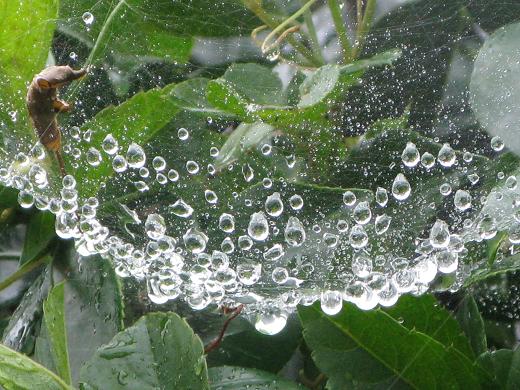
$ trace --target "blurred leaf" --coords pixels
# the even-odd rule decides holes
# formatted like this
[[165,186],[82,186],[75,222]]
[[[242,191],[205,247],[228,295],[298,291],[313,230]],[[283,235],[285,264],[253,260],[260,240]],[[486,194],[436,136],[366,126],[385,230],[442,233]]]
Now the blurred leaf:
[[209,378],[211,389],[218,390],[236,390],[250,388],[257,390],[270,390],[281,389],[288,390],[305,389],[302,385],[296,383],[278,376],[274,374],[256,369],[239,367],[225,366],[213,367],[208,370]]
[[481,316],[477,305],[472,295],[466,294],[457,309],[456,316],[459,323],[470,343],[475,356],[478,356],[487,351],[487,345],[486,334],[483,320]]
[[38,388],[48,390],[60,389],[71,390],[69,386],[54,374],[24,355],[6,347],[0,344],[0,383],[6,390],[25,389],[31,389]]
[[251,85],[251,80],[270,80],[271,89],[276,90],[275,83],[264,68],[257,66],[237,65],[231,69],[240,69],[240,78],[232,77],[233,72],[227,73],[222,77],[208,82],[207,95],[208,99],[213,106],[238,116],[244,121],[251,123],[262,121],[271,125],[289,130],[298,130],[310,133],[314,130],[330,130],[332,126],[328,118],[327,113],[333,103],[337,101],[346,90],[357,83],[361,75],[368,68],[392,64],[400,55],[399,50],[392,50],[345,66],[333,65],[327,65],[319,69],[307,77],[300,87],[300,101],[296,108],[278,103],[287,99],[279,97],[281,92],[274,93],[276,99],[270,101],[263,95],[250,91],[257,85]]
[[45,271],[36,278],[25,294],[17,308],[11,317],[8,325],[4,330],[2,342],[6,346],[15,350],[29,354],[33,351],[36,336],[40,325],[40,321],[43,315],[43,302],[47,297],[50,287],[50,278],[49,271]]
[[498,386],[502,389],[506,389],[511,390],[520,388],[520,348],[516,348],[515,350],[505,350],[505,349],[494,351],[486,352],[479,357],[478,360],[479,364],[486,368],[493,376]]
[[[313,357],[318,366],[329,379],[327,385],[329,389],[343,389],[352,386],[354,382],[370,386],[378,385],[387,387],[433,389],[438,387],[465,388],[478,388],[489,383],[485,373],[473,364],[473,359],[465,353],[471,353],[466,341],[461,344],[460,331],[447,312],[432,305],[433,301],[429,296],[419,298],[405,297],[417,304],[408,304],[400,309],[399,304],[389,311],[377,310],[363,311],[350,304],[345,304],[341,312],[335,316],[329,316],[323,313],[317,304],[307,307],[298,307],[304,330],[304,337],[308,345],[313,351]],[[419,305],[420,300],[426,300],[425,304],[430,320],[422,318],[425,313]],[[457,346],[462,346],[466,351],[459,350]]]
[[298,346],[301,340],[301,330],[299,322],[296,318],[291,318],[288,322],[285,328],[279,333],[275,335],[264,335],[259,332],[246,320],[241,320],[246,328],[225,337],[219,347],[208,354],[207,358],[208,366],[212,367],[225,366],[234,366],[255,368],[276,373],[282,369],[294,353]]
[[1,185],[0,186],[0,210],[3,209],[12,207],[16,207],[18,204],[17,200],[18,190],[15,189],[10,187],[5,187]]
[[471,106],[480,124],[493,136],[499,136],[504,141],[506,146],[518,155],[520,151],[520,143],[516,134],[516,130],[520,125],[520,110],[516,103],[520,98],[520,93],[516,87],[520,81],[520,72],[517,65],[520,60],[520,53],[518,49],[518,41],[520,37],[520,23],[514,23],[501,28],[494,33],[484,44],[475,61],[470,87],[471,91]]
[[230,135],[220,150],[216,162],[216,168],[220,169],[228,165],[238,159],[242,155],[258,145],[263,140],[267,138],[274,130],[273,126],[260,122],[249,124],[242,122]]
[[174,313],[150,313],[140,319],[136,324],[117,334],[109,344],[102,346],[84,366],[81,372],[81,382],[88,388],[98,388],[123,389],[129,386],[133,388],[208,389],[207,368],[203,353],[203,346],[200,340],[184,320]]
[[[119,144],[119,153],[124,156],[128,147],[132,143],[144,143],[169,122],[172,117],[178,112],[178,107],[167,97],[174,85],[170,85],[162,89],[155,89],[137,94],[117,107],[108,107],[96,115],[93,119],[82,126],[82,131],[92,131],[92,137],[91,142],[80,142],[77,146],[85,156],[92,146],[102,153],[102,142],[108,134],[112,134]],[[104,158],[96,169],[92,169],[85,158],[78,160],[78,166],[74,171],[75,180],[79,183],[78,190],[81,197],[85,198],[96,195],[102,183],[106,181],[113,173],[111,160],[105,154]],[[70,160],[67,171],[72,172]]]
[[[58,25],[61,33],[78,40],[93,51],[88,58],[96,62],[115,61],[118,66],[129,69],[132,64],[157,58],[174,61],[185,62],[190,56],[192,45],[192,40],[189,36],[181,37],[169,31],[167,23],[158,22],[164,15],[159,19],[148,14],[158,5],[151,6],[146,0],[134,0],[106,2],[100,2],[93,0],[82,0],[78,2],[60,2],[60,15],[62,19]],[[82,17],[86,12],[91,12],[94,21],[88,26]]]
[[29,121],[26,111],[25,100],[27,84],[45,65],[55,26],[55,21],[58,15],[58,0],[31,0],[27,1],[5,1],[0,8],[0,20],[2,20],[2,28],[0,32],[0,41],[2,45],[0,52],[0,104],[1,108],[0,113],[0,142],[3,138],[9,152],[19,151],[20,141],[31,142],[36,138]]
[[49,212],[37,212],[31,216],[27,228],[22,254],[20,258],[19,265],[21,266],[32,261],[36,260],[46,253],[51,242],[56,238],[55,227],[55,216]]
[[50,347],[55,366],[60,377],[67,383],[71,384],[71,375],[69,365],[69,360],[67,348],[67,339],[64,309],[64,289],[65,285],[63,282],[53,287],[43,305],[45,324],[50,343]]

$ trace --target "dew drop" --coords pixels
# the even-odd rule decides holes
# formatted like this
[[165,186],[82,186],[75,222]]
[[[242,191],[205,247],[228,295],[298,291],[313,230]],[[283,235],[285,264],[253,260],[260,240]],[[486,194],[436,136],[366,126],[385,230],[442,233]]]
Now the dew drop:
[[182,199],[178,199],[177,201],[169,206],[169,208],[172,212],[174,214],[179,217],[183,218],[187,218],[191,216],[193,213],[194,209]]
[[84,14],[83,12],[82,18],[83,22],[88,26],[89,26],[93,23],[95,19],[93,14],[90,12],[85,12]]
[[242,166],[242,173],[245,181],[248,182],[252,181],[254,178],[254,172],[251,166],[247,163]]
[[87,152],[87,156],[86,156],[88,164],[95,167],[99,165],[101,163],[102,159],[101,153],[95,148],[94,147],[90,147]]
[[239,264],[236,269],[238,280],[243,284],[248,286],[253,285],[260,279],[261,273],[261,264]]
[[118,143],[116,139],[114,138],[112,134],[108,134],[104,139],[102,142],[102,148],[107,154],[112,155],[116,154],[119,149]]
[[203,233],[194,228],[190,228],[183,236],[183,241],[186,248],[188,250],[195,254],[202,253],[205,249],[208,241],[208,237]]
[[154,240],[157,240],[163,237],[166,231],[166,226],[164,218],[158,214],[149,214],[146,220],[145,225],[145,230],[148,236],[149,237]]
[[456,191],[454,198],[454,204],[456,208],[460,211],[468,210],[471,206],[472,197],[471,196],[467,191],[460,189]]
[[248,233],[251,238],[257,241],[265,241],[269,235],[269,227],[268,222],[264,213],[262,212],[257,212],[252,214],[249,222],[248,229]]
[[326,291],[322,292],[320,301],[321,303],[321,308],[323,312],[329,315],[334,315],[340,312],[342,307],[342,294],[337,291]]
[[408,142],[405,148],[402,153],[401,157],[404,165],[408,167],[414,167],[418,164],[420,157],[420,155],[415,144],[411,142]]
[[356,223],[360,224],[361,225],[367,224],[370,220],[372,216],[372,213],[368,202],[366,201],[362,201],[357,204],[353,211],[353,217]]
[[171,182],[175,182],[178,181],[179,177],[179,172],[174,169],[170,169],[168,172],[167,176],[168,178]]
[[504,144],[503,140],[498,136],[496,136],[492,138],[490,142],[491,143],[491,147],[494,151],[498,152],[503,150],[505,145]]
[[235,220],[233,215],[226,213],[224,213],[220,215],[219,220],[219,228],[223,231],[227,233],[232,233],[235,229]]
[[438,219],[432,227],[430,231],[429,239],[431,244],[433,248],[446,248],[450,241],[450,235],[448,225],[447,223],[439,219]]
[[238,245],[241,250],[246,251],[250,250],[252,248],[253,244],[253,242],[251,238],[247,235],[243,235],[238,237]]
[[392,193],[395,199],[400,200],[404,200],[408,198],[411,192],[411,188],[409,183],[405,176],[401,173],[399,173],[394,180],[392,186]]
[[127,150],[126,157],[127,162],[129,167],[134,168],[140,168],[144,166],[146,162],[146,156],[143,148],[139,145],[135,143],[131,143]]
[[218,196],[217,195],[214,191],[210,190],[205,190],[204,194],[206,201],[210,204],[216,204],[218,200]]
[[378,205],[382,207],[385,207],[388,202],[388,194],[386,189],[381,187],[378,187],[375,194],[375,198]]
[[263,334],[270,335],[274,335],[280,332],[285,326],[287,322],[287,315],[278,311],[274,312],[265,313],[258,315],[256,320],[255,325],[256,330]]
[[349,236],[349,240],[350,244],[353,248],[358,249],[365,247],[368,243],[368,236],[364,229],[361,225],[354,225],[351,230]]
[[277,260],[283,256],[284,252],[283,248],[281,244],[274,244],[274,245],[263,253],[263,258],[268,261],[273,261]]
[[447,167],[452,167],[456,160],[456,156],[455,152],[448,143],[445,143],[441,148],[438,153],[437,159],[442,166]]
[[265,209],[267,213],[268,214],[273,217],[277,217],[281,215],[283,211],[284,207],[282,202],[281,197],[279,192],[274,192],[274,193],[268,196],[265,202]]
[[435,164],[435,158],[431,153],[427,152],[425,152],[421,157],[421,164],[424,168],[428,169],[432,168]]
[[377,216],[375,220],[375,230],[376,234],[380,235],[385,233],[388,229],[390,225],[392,218],[386,214],[382,214],[382,215]]
[[189,133],[187,129],[183,128],[179,128],[178,133],[178,138],[183,141],[187,140],[189,137]]
[[346,191],[343,195],[343,203],[348,206],[353,206],[355,203],[357,199],[355,194],[351,191]]
[[372,260],[367,256],[360,254],[356,254],[352,262],[351,268],[353,273],[357,276],[361,278],[365,278],[369,276],[372,271],[373,267]]
[[193,175],[198,173],[199,171],[199,166],[197,162],[190,160],[186,162],[186,168],[187,172]]
[[303,199],[300,195],[296,194],[294,195],[292,195],[289,200],[290,207],[294,210],[299,210],[303,207],[304,201],[303,203]]
[[291,216],[288,220],[287,224],[284,231],[284,237],[286,242],[291,246],[298,247],[302,245],[306,238],[306,235],[304,227],[300,220],[297,217]]

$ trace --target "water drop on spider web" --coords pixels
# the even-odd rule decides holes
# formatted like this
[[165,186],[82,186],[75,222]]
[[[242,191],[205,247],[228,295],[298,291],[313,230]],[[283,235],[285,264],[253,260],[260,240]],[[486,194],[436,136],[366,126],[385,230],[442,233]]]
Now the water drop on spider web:
[[274,193],[270,195],[266,198],[265,205],[265,209],[267,213],[268,214],[273,217],[277,217],[281,215],[283,211],[284,207],[282,202],[281,197],[279,192],[274,192]]
[[404,174],[399,173],[394,180],[392,186],[392,193],[395,199],[401,201],[406,200],[410,196],[411,192],[411,188],[410,184]]
[[415,144],[411,142],[408,142],[405,148],[402,153],[401,157],[403,164],[407,167],[414,167],[418,164],[420,159],[420,155],[418,150]]
[[256,212],[251,215],[247,231],[249,235],[253,240],[258,241],[265,241],[269,235],[269,227],[268,222],[264,213],[262,212]]

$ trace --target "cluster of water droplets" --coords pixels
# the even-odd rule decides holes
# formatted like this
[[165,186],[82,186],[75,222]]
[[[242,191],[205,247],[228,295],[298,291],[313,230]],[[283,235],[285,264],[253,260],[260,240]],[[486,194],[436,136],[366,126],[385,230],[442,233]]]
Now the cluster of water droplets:
[[[47,172],[47,151],[38,143],[27,154],[19,153],[8,167],[0,167],[0,183],[19,189],[19,205],[51,211],[56,217],[56,233],[64,239],[74,239],[78,252],[84,256],[99,254],[112,261],[119,276],[136,278],[146,284],[150,301],[159,304],[181,297],[193,308],[199,310],[213,304],[234,306],[243,302],[260,332],[274,335],[284,327],[288,316],[298,304],[309,305],[319,299],[324,312],[333,315],[340,311],[344,300],[366,310],[379,306],[392,306],[403,293],[423,294],[439,274],[453,275],[451,289],[459,288],[473,268],[460,261],[468,254],[466,243],[492,239],[500,229],[508,231],[511,244],[520,243],[520,197],[515,176],[502,177],[502,186],[484,199],[474,199],[471,186],[479,182],[478,174],[468,169],[474,159],[471,153],[457,154],[449,144],[442,145],[436,154],[419,150],[414,143],[408,142],[400,155],[401,172],[397,173],[388,188],[377,186],[372,193],[347,190],[337,195],[338,206],[333,216],[322,215],[320,210],[307,209],[312,205],[304,193],[297,193],[288,181],[256,177],[250,163],[232,171],[248,183],[260,183],[255,199],[235,197],[244,207],[232,207],[214,217],[219,234],[204,230],[193,217],[198,211],[190,199],[177,198],[164,208],[142,212],[122,203],[117,204],[129,223],[142,228],[142,237],[132,241],[110,230],[98,216],[100,205],[98,198],[79,199],[78,184],[73,176],[65,176],[59,186],[50,183],[61,180]],[[112,134],[105,135],[99,150],[94,147],[79,148],[78,143],[89,143],[92,135],[88,131],[81,136],[77,127],[70,130],[72,141],[62,149],[76,160],[84,159],[93,170],[106,160],[116,176],[133,171],[133,183],[137,191],[146,193],[151,185],[170,186],[173,191],[181,178],[189,180],[203,170],[209,175],[217,174],[213,164],[204,165],[187,158],[181,171],[171,168],[162,156],[147,156],[142,146],[132,143],[124,150]],[[425,233],[418,231],[411,242],[413,250],[405,255],[390,245],[381,250],[390,231],[397,233],[413,221],[400,220],[399,210],[409,208],[415,191],[407,177],[419,177],[435,168],[461,170],[469,180],[469,188],[459,188],[452,194],[452,182],[441,183],[437,189],[444,198],[451,195],[454,209],[462,223],[453,227],[439,218]],[[208,209],[226,201],[216,189],[206,188],[202,194]],[[187,222],[183,234],[172,234],[171,217]],[[182,127],[176,134],[181,142],[190,142],[190,131]],[[491,145],[495,151],[503,150],[502,140],[494,138]],[[267,143],[260,147],[261,154],[269,156],[273,146]],[[288,169],[295,167],[296,155],[286,157]],[[211,158],[218,158],[219,149],[213,146],[209,152]]]

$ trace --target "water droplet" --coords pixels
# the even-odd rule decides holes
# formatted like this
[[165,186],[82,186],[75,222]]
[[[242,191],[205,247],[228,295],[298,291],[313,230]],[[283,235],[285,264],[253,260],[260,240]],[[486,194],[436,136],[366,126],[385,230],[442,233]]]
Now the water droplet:
[[363,201],[358,203],[353,212],[353,217],[356,223],[360,224],[361,225],[367,224],[370,220],[372,216],[371,210],[368,202],[367,201]]
[[261,147],[261,151],[263,155],[270,155],[272,149],[271,145],[267,144],[265,144]]
[[257,241],[265,241],[269,234],[269,227],[268,222],[264,213],[262,212],[257,212],[252,214],[249,222],[248,229],[248,233],[251,238]]
[[166,166],[166,162],[164,158],[160,156],[156,156],[152,161],[152,165],[155,170],[159,172],[160,171],[164,170]]
[[186,248],[188,250],[195,254],[202,253],[205,249],[208,241],[208,237],[203,233],[194,228],[190,228],[183,236],[183,241]]
[[446,248],[450,241],[450,235],[448,225],[447,223],[439,219],[438,219],[433,226],[430,231],[429,239],[431,244],[434,248]]
[[448,196],[452,191],[452,189],[449,183],[443,183],[439,188],[440,193],[444,196]]
[[263,258],[268,261],[273,261],[277,260],[283,256],[284,252],[283,248],[281,244],[274,244],[273,246],[263,253]]
[[198,173],[199,171],[199,166],[197,162],[191,160],[186,162],[186,168],[188,172],[189,173],[193,175]]
[[348,206],[353,206],[355,203],[357,199],[355,194],[351,191],[346,191],[343,195],[343,203]]
[[498,152],[504,149],[504,145],[505,147],[503,140],[498,136],[496,136],[491,139],[491,146],[494,151]]
[[375,194],[375,199],[379,206],[384,207],[385,207],[388,202],[388,194],[386,189],[381,187],[378,187]]
[[329,315],[334,315],[340,312],[342,307],[342,294],[337,291],[326,291],[322,292],[320,301],[321,303],[321,308],[323,312]]
[[169,206],[169,208],[172,212],[174,214],[179,217],[183,218],[187,218],[191,216],[193,213],[194,209],[182,199],[178,199],[176,202]]
[[250,250],[253,245],[253,241],[252,240],[249,236],[245,235],[243,235],[238,238],[238,245],[241,250],[245,251]]
[[473,185],[477,184],[480,178],[478,175],[478,174],[473,173],[473,174],[468,175],[468,178],[471,184]]
[[145,223],[145,229],[148,236],[149,237],[154,240],[157,240],[163,237],[166,231],[166,226],[164,218],[158,214],[149,214]]
[[506,180],[505,184],[508,189],[512,190],[516,189],[517,185],[517,180],[515,176],[509,176]]
[[451,273],[457,270],[458,264],[458,254],[448,250],[443,250],[436,253],[435,257],[437,262],[438,267],[438,271],[442,273]]
[[242,173],[245,181],[248,182],[252,181],[254,177],[254,172],[252,168],[249,164],[244,164],[242,167]]
[[273,217],[277,217],[281,215],[283,211],[284,207],[279,192],[274,192],[274,193],[268,196],[265,202],[265,209],[268,214]]
[[282,267],[277,267],[273,269],[271,276],[273,281],[278,284],[283,284],[288,281],[289,275],[287,269]]
[[139,145],[135,143],[131,143],[127,150],[126,157],[127,162],[129,167],[134,168],[140,168],[144,166],[146,162],[146,156],[143,148]]
[[268,335],[273,335],[279,333],[285,326],[287,322],[287,315],[284,313],[277,310],[271,312],[258,315],[255,324],[255,328],[261,333]]
[[214,191],[210,190],[205,190],[204,194],[205,196],[206,201],[211,204],[216,204],[218,200],[218,196],[217,195]]
[[306,239],[306,235],[304,227],[300,220],[297,217],[291,216],[288,220],[287,224],[284,231],[284,237],[286,242],[291,246],[300,247]]
[[323,241],[327,247],[332,248],[336,247],[339,241],[339,237],[335,234],[327,232],[323,234]]
[[455,152],[448,143],[445,143],[441,148],[438,153],[437,159],[442,166],[447,167],[452,167],[456,160],[456,156]]
[[217,157],[219,154],[219,150],[218,148],[213,146],[214,147],[211,147],[209,152],[211,157]]
[[405,176],[401,173],[399,173],[394,180],[392,186],[392,193],[394,197],[398,200],[404,200],[408,198],[411,192],[411,188],[409,183]]
[[481,219],[477,225],[480,237],[483,239],[488,240],[492,238],[494,238],[497,232],[496,219],[488,215],[486,215]]
[[337,230],[341,233],[344,233],[348,231],[349,225],[347,221],[342,219],[340,219],[339,221],[338,219],[336,226]]
[[460,211],[463,211],[468,209],[472,206],[471,205],[472,198],[468,191],[458,189],[456,192],[454,198],[454,204],[456,208]]
[[415,144],[411,142],[408,142],[405,148],[402,153],[401,157],[403,162],[405,166],[410,167],[414,167],[418,164],[420,157],[420,155]]
[[377,216],[375,220],[375,230],[376,234],[380,235],[385,233],[388,229],[390,225],[392,218],[385,214],[384,214]]
[[184,128],[180,128],[178,131],[178,138],[183,141],[187,140],[189,138],[189,134],[188,130]]
[[432,168],[435,164],[435,158],[431,153],[427,152],[424,152],[421,158],[421,165],[427,169],[428,169]]
[[368,243],[368,236],[364,229],[361,225],[354,225],[351,230],[350,232],[349,239],[350,244],[353,248],[358,249],[365,247]]
[[365,278],[369,276],[372,271],[373,267],[372,260],[368,257],[362,254],[355,255],[351,265],[352,272],[357,276],[361,278]]
[[90,147],[87,152],[87,161],[90,165],[95,167],[99,165],[101,163],[102,159],[101,153],[95,148],[94,147]]
[[179,172],[174,169],[170,169],[167,174],[168,178],[171,182],[176,182],[179,178]]
[[93,14],[90,12],[85,12],[84,14],[83,12],[82,18],[83,22],[88,26],[89,26],[93,23],[95,19]]
[[224,213],[220,215],[219,220],[219,228],[223,231],[227,233],[232,233],[235,229],[235,223],[234,216],[230,214],[226,213]]
[[289,200],[290,207],[294,210],[299,210],[303,207],[304,201],[303,203],[303,199],[300,195],[296,194],[292,196],[291,196]]
[[260,279],[261,273],[261,264],[241,264],[237,266],[237,276],[239,281],[245,285],[252,285],[256,283]]

